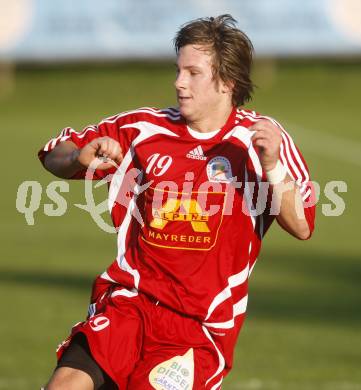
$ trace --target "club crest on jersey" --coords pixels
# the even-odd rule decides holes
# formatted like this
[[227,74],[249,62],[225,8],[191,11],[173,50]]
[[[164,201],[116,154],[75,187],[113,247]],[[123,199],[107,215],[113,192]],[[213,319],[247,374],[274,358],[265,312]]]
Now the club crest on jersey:
[[207,159],[207,157],[205,156],[202,148],[201,145],[198,145],[197,147],[189,151],[186,156],[187,158],[199,160],[203,160],[203,161]]
[[230,161],[226,158],[222,156],[216,156],[209,161],[206,168],[209,181],[214,182],[228,183],[233,181],[233,177],[232,172],[231,165]]

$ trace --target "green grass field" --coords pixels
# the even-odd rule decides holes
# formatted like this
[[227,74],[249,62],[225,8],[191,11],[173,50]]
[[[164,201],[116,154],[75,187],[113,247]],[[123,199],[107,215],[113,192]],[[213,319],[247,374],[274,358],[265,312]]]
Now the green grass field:
[[[290,237],[274,225],[264,242],[263,251],[251,279],[248,318],[239,339],[233,371],[225,381],[224,390],[361,390],[361,303],[360,188],[361,148],[359,110],[361,99],[361,63],[292,62],[282,63],[267,61],[256,65],[255,77],[258,88],[251,107],[276,118],[287,127],[306,157],[313,177],[322,186],[314,237],[309,242],[300,242]],[[38,148],[62,128],[69,125],[77,129],[123,110],[147,105],[164,107],[175,104],[173,89],[174,69],[173,64],[125,64],[109,67],[53,69],[25,69],[16,71],[12,80],[3,75],[0,87],[0,119],[3,153],[2,170],[0,294],[2,298],[0,372],[0,389],[38,389],[50,374],[55,362],[55,347],[66,336],[71,325],[83,319],[86,313],[91,282],[95,274],[102,271],[115,255],[115,236],[101,231],[87,213],[75,207],[74,203],[84,203],[84,183],[70,182],[70,193],[64,193],[68,206],[66,214],[60,217],[49,217],[44,214],[44,203],[50,203],[44,189],[54,178],[43,170],[36,156]],[[25,180],[39,181],[43,188],[40,209],[34,214],[35,226],[28,226],[23,215],[15,207],[18,186]],[[348,193],[340,193],[346,204],[345,212],[339,217],[327,217],[322,214],[322,205],[331,203],[323,193],[324,185],[333,179],[347,182]],[[105,188],[97,190],[99,199],[105,198]]]

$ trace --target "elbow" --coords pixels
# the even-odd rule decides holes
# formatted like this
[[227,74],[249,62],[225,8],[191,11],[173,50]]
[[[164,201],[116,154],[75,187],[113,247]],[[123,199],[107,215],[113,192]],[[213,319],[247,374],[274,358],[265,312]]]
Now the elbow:
[[284,220],[278,219],[277,220],[277,221],[282,228],[294,237],[302,241],[307,240],[311,237],[313,228],[312,230],[306,220],[299,220],[295,221],[294,220],[292,224],[288,223],[287,224]]
[[296,238],[303,241],[308,239],[311,238],[312,232],[308,225],[308,224],[305,220],[304,223],[300,224],[296,230],[295,229],[294,235]]
[[42,162],[45,169],[52,174],[57,177],[61,179],[66,179],[66,180],[70,179],[74,176],[74,172],[66,168],[65,169],[61,162],[60,164],[58,159],[51,154],[53,153],[48,153],[50,154],[47,154]]
[[311,236],[311,234],[309,230],[307,231],[309,232],[297,232],[295,235],[296,238],[302,241],[308,240]]

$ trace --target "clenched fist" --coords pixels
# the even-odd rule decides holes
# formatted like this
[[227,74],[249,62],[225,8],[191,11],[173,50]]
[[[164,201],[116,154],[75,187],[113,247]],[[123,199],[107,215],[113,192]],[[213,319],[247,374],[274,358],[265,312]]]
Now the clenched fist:
[[74,158],[79,162],[82,166],[87,168],[95,160],[93,159],[98,159],[104,161],[97,165],[97,169],[104,170],[110,168],[115,164],[105,161],[108,159],[114,161],[118,165],[120,164],[123,158],[122,151],[120,144],[115,140],[109,137],[101,137],[95,139],[81,149],[76,150]]
[[259,147],[260,151],[260,160],[262,167],[265,171],[270,171],[275,167],[278,160],[279,159],[280,147],[282,140],[281,129],[268,120],[259,120],[248,129],[255,132],[252,138],[253,145]]

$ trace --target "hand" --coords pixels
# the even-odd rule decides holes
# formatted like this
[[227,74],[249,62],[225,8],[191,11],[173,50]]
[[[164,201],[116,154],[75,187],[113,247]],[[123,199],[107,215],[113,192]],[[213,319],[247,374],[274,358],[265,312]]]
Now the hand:
[[[123,157],[121,148],[119,143],[115,140],[109,137],[103,137],[95,139],[81,149],[76,150],[75,160],[84,167],[88,167],[96,158],[100,159],[103,158],[107,159],[112,160],[118,165],[122,162]],[[97,169],[103,170],[111,168],[114,164],[105,161],[97,165]]]
[[280,147],[282,140],[281,129],[268,120],[260,120],[251,126],[248,130],[255,131],[254,135],[252,136],[252,140],[253,146],[258,147],[260,151],[260,161],[262,168],[266,171],[270,171],[275,167],[278,160],[279,159]]

